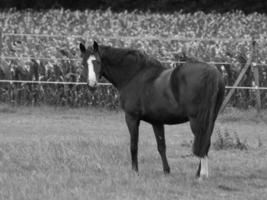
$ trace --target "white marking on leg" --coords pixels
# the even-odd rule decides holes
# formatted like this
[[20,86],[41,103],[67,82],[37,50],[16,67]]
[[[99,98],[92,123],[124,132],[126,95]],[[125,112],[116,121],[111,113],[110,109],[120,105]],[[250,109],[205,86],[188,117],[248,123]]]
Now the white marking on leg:
[[201,166],[200,173],[200,178],[203,177],[203,178],[207,178],[208,176],[208,158],[206,155],[205,157],[200,159]]
[[92,61],[97,59],[94,57],[96,56],[90,56],[87,61],[88,67],[88,80],[89,86],[93,86],[92,87],[96,85],[97,81],[96,79],[96,75],[94,70],[94,66]]

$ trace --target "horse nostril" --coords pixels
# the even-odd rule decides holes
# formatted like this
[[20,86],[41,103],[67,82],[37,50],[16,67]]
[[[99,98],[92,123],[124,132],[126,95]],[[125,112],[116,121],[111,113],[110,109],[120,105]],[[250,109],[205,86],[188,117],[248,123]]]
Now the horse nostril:
[[93,81],[88,81],[87,83],[89,87],[96,87],[97,86],[97,82]]
[[96,91],[97,87],[95,86],[98,84],[93,85],[89,85],[88,83],[88,87],[90,91],[91,93],[92,91],[92,93]]

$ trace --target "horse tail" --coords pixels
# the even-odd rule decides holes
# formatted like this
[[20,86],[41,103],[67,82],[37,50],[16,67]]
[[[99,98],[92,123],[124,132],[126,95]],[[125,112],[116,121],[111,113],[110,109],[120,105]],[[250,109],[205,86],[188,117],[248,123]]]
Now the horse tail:
[[199,97],[200,101],[199,108],[196,117],[191,121],[190,119],[191,127],[195,135],[193,147],[193,152],[196,156],[203,157],[207,155],[210,145],[210,141],[211,135],[213,131],[215,121],[222,101],[223,95],[221,95],[221,88],[220,91],[220,95],[218,95],[219,91],[220,83],[220,75],[218,71],[213,69],[208,68],[206,72],[204,79],[203,90]]

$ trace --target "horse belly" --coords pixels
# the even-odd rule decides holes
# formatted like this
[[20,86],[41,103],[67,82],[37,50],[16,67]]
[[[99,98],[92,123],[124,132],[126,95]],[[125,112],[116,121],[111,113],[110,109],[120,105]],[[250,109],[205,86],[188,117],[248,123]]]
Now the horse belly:
[[151,103],[144,111],[142,116],[142,120],[146,121],[150,123],[154,123],[171,124],[176,124],[183,123],[189,120],[187,116],[186,116],[181,108],[179,109],[176,105],[168,104],[159,104]]
[[173,114],[174,115],[168,114],[161,113],[157,114],[149,115],[145,115],[142,117],[142,121],[143,120],[150,123],[165,124],[178,124],[186,122],[189,120],[187,116],[181,116]]
[[141,102],[142,102],[143,117],[145,121],[153,123],[174,124],[182,123],[188,121],[188,117],[185,115],[185,111],[183,107],[179,105],[175,98],[171,88],[170,81],[170,76],[173,70],[166,70],[155,80],[154,84],[145,91]]

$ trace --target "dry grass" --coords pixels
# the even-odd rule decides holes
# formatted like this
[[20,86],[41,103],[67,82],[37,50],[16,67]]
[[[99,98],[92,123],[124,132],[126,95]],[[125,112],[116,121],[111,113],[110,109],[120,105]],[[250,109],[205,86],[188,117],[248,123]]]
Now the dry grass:
[[[123,113],[92,109],[67,109],[46,107],[36,108],[11,108],[1,106],[0,111],[0,199],[41,199],[71,200],[79,199],[174,199],[265,199],[267,192],[267,147],[266,118],[255,118],[254,111],[243,112],[234,110],[228,111],[221,115],[215,129],[213,143],[217,140],[216,130],[226,130],[230,133],[237,133],[241,141],[247,140],[248,149],[243,151],[231,149],[216,151],[213,147],[210,152],[210,178],[202,183],[197,182],[194,177],[198,161],[191,153],[191,144],[192,136],[188,124],[166,127],[167,152],[171,168],[171,175],[165,176],[162,171],[161,161],[156,149],[155,140],[151,128],[148,124],[142,123],[140,133],[139,153],[140,173],[136,174],[130,170],[129,137],[125,123]],[[262,115],[267,116],[265,110]],[[262,144],[259,146],[259,137]]]

